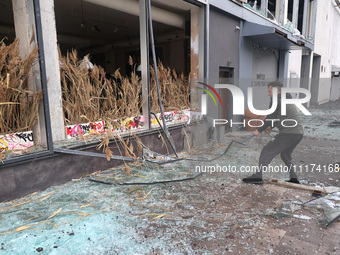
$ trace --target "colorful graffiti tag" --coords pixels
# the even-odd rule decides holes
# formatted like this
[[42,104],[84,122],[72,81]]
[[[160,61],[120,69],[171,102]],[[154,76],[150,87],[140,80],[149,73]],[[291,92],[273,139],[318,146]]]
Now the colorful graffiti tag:
[[[182,110],[184,111],[179,111],[165,112],[164,115],[165,121],[170,124],[170,123],[174,123],[174,124],[182,122],[187,122],[189,119],[189,110]],[[155,117],[153,116],[152,115],[151,121],[152,125],[158,125],[158,123]],[[161,114],[159,113],[155,115],[157,116],[157,117],[160,122],[162,121]]]
[[104,121],[89,123],[80,124],[67,126],[66,129],[67,133],[67,137],[68,139],[82,135],[89,134],[101,134],[105,132],[109,129],[109,126],[111,126],[111,131],[120,132],[125,132],[129,130],[136,129],[141,129],[142,127],[142,123],[141,121],[142,117],[130,117],[132,118],[128,118],[121,120],[117,120],[113,123],[110,125],[106,122]]
[[[100,134],[106,132],[110,126],[104,120],[99,122],[87,123],[82,124],[72,125],[66,127],[67,137],[69,139],[83,135],[88,134]],[[127,118],[120,120],[115,120],[111,125],[111,131],[120,132],[118,133],[142,129],[144,120],[142,116],[137,117],[133,117]],[[187,122],[190,118],[190,110],[183,111],[179,111],[165,112],[164,115],[165,119],[168,124],[174,124],[182,122]],[[151,121],[152,126],[154,127],[158,126],[158,122],[154,116],[152,116]],[[158,120],[161,122],[161,114],[156,114]]]
[[89,133],[95,133],[93,134],[104,133],[105,131],[105,127],[106,123],[104,121],[100,121],[100,122],[87,123],[83,124],[71,125],[66,127],[67,134],[67,138],[70,138]]
[[29,147],[34,146],[33,137],[33,132],[31,131],[26,131],[28,132],[23,132],[11,134],[0,135],[0,151],[9,150],[21,150],[29,148]]

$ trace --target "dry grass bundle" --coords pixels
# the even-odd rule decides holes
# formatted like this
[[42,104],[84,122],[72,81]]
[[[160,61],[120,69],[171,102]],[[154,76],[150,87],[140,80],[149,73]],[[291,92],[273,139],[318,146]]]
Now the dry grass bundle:
[[[118,69],[111,78],[107,76],[102,67],[94,65],[93,69],[88,69],[82,60],[78,59],[77,53],[75,50],[65,56],[60,55],[61,69],[61,78],[63,93],[63,104],[65,116],[65,124],[69,125],[104,120],[108,121],[121,118],[138,116],[141,112],[142,101],[141,97],[142,85],[140,77],[133,71],[129,77],[123,77]],[[162,101],[166,110],[174,109],[184,109],[190,107],[189,97],[190,91],[190,81],[183,74],[179,76],[169,68],[166,68],[160,63],[158,67],[159,71],[159,79]],[[159,107],[154,72],[151,66],[151,87],[150,98],[152,111],[159,112]]]
[[26,58],[21,58],[19,54],[19,39],[16,39],[13,43],[7,46],[3,41],[0,41],[0,96],[1,100],[0,105],[0,134],[19,132],[31,130],[37,120],[39,104],[43,96],[42,91],[35,92],[28,89],[28,77],[32,67],[36,62],[38,54],[38,49],[36,45]]
[[[173,70],[168,67],[164,67],[162,63],[159,60],[158,65],[158,76],[161,96],[162,98],[162,103],[165,109],[165,111],[169,110],[180,109],[186,109],[190,108],[190,77],[185,77],[183,73],[179,75]],[[159,107],[155,76],[154,68],[151,66],[151,78],[150,97],[151,111],[156,112],[160,112]]]
[[92,69],[86,68],[83,60],[79,60],[75,50],[70,53],[68,52],[66,58],[60,54],[61,69],[60,67],[63,96],[63,104],[65,116],[65,124],[70,125],[109,119],[135,116],[140,114],[140,102],[139,98],[142,86],[139,77],[133,72],[130,78],[122,77],[118,69],[112,77],[107,78],[104,70],[102,67],[94,65]]

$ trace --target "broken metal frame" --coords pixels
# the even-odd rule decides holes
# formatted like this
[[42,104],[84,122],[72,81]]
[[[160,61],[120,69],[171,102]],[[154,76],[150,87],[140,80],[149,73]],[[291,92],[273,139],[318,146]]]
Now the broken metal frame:
[[[156,119],[158,124],[162,130],[165,135],[165,136],[169,143],[171,147],[177,158],[178,158],[178,156],[175,148],[173,144],[167,134],[165,129],[161,124],[158,119],[155,113],[151,112],[151,113],[155,118]],[[164,121],[164,116],[163,119]]]
[[[312,202],[318,200],[325,198],[328,196],[330,196],[335,193],[340,193],[338,192],[333,192],[316,198],[303,203],[302,206],[308,206],[307,204]],[[324,225],[326,228],[333,224],[335,222],[340,219],[340,212],[339,210],[339,214],[330,220],[325,223]],[[325,214],[325,209],[324,212]]]
[[149,21],[149,31],[151,47],[153,60],[155,77],[159,105],[161,113],[162,123],[163,121],[163,126],[162,128],[166,137],[172,148],[177,158],[178,156],[175,147],[173,139],[169,131],[168,130],[165,119],[160,90],[158,75],[158,66],[156,56],[155,47],[154,36],[152,20],[151,7],[151,0],[146,0],[147,2],[147,14]]
[[145,130],[149,130],[151,125],[150,122],[150,96],[149,98],[150,90],[150,81],[149,58],[149,38],[148,29],[149,31],[148,24],[148,14],[147,9],[146,0],[140,0],[139,2],[140,8],[139,14],[140,32],[140,40],[141,62],[141,68],[142,90],[142,113],[145,121],[144,122],[143,127]]
[[[157,64],[153,31],[151,9],[151,0],[147,0],[143,1],[140,1],[140,18],[141,40],[141,52],[146,58],[142,64],[142,84],[143,100],[146,96],[146,101],[143,105],[143,115],[145,115],[148,120],[146,124],[146,129],[150,129],[150,114],[154,115],[159,125],[166,137],[176,157],[178,157],[175,147],[174,142],[169,131],[168,130],[164,116],[164,112],[161,97],[158,78]],[[148,67],[149,60],[148,55],[149,50],[148,49],[149,38],[148,35],[150,36],[150,40],[152,52],[155,73],[155,77],[158,97],[161,114],[161,118],[163,122],[163,127],[160,123],[156,115],[150,112],[150,102],[149,98],[150,84],[150,77]],[[103,158],[107,158],[105,154],[95,153],[83,151],[63,149],[57,149],[56,147],[55,151],[61,153],[77,155],[97,157]],[[129,157],[117,156],[112,156],[109,158],[113,159],[131,161],[135,161],[140,160],[133,158]],[[147,33],[149,29],[149,34]]]
[[159,165],[168,164],[166,163],[171,163],[184,160],[199,162],[211,162],[220,158],[225,155],[229,150],[233,143],[237,143],[242,145],[245,146],[245,142],[249,140],[255,136],[253,135],[251,135],[251,136],[240,142],[235,140],[232,140],[228,146],[222,154],[213,158],[209,159],[202,159],[184,158],[175,158],[172,160],[167,159],[163,161],[156,161],[145,159],[144,155],[144,151],[146,150],[141,151],[143,152],[143,154],[142,158],[147,162],[156,163]]
[[[91,152],[75,150],[65,149],[59,148],[55,148],[54,151],[58,153],[70,154],[75,155],[86,156],[102,158],[107,158],[106,154],[100,153]],[[131,157],[118,156],[112,155],[114,156],[110,156],[110,159],[120,160],[127,161],[136,161],[138,160]]]
[[112,182],[107,182],[91,178],[89,179],[90,181],[99,183],[103,184],[116,186],[117,185],[121,186],[134,185],[147,185],[164,184],[168,183],[177,182],[186,181],[195,179],[203,174],[203,172],[200,173],[191,177],[189,177],[181,179],[165,180],[161,181],[147,182],[126,183]]
[[340,218],[340,211],[339,214],[337,216],[327,223],[325,225],[326,228],[333,224],[335,222],[339,220]]
[[[144,146],[142,152],[142,157],[140,158],[134,158],[130,157],[118,156],[114,155],[109,158],[111,159],[134,162],[138,161],[141,162],[147,162],[156,164],[161,165],[175,162],[185,160],[197,162],[210,162],[218,159],[225,155],[227,153],[234,142],[242,145],[246,145],[244,143],[254,137],[254,135],[252,135],[241,142],[233,140],[231,142],[222,154],[213,158],[209,159],[178,158],[171,158],[161,154],[151,151],[147,150]],[[91,152],[75,150],[65,149],[60,148],[56,148],[53,150],[57,153],[71,154],[73,155],[86,156],[102,158],[108,159],[107,158],[106,154]],[[154,157],[160,157],[163,159],[161,160],[153,160],[147,159],[146,154],[150,154],[157,155]]]
[[[227,153],[234,142],[242,145],[246,145],[244,143],[254,136],[254,134],[243,141],[240,142],[233,140],[231,142],[222,154],[214,158],[208,159],[202,159],[180,158],[176,158],[172,160],[171,161],[168,157],[161,155],[161,154],[150,151],[148,151],[149,154],[153,154],[159,157],[163,157],[161,158],[165,161],[157,161],[149,160],[144,157],[144,151],[147,149],[143,148],[143,154],[142,158],[144,162],[157,163],[155,164],[161,165],[175,162],[185,160],[199,162],[210,162],[220,158],[226,154]],[[100,180],[89,178],[90,181],[108,185],[117,186],[138,185],[147,185],[164,184],[168,183],[186,181],[195,179],[200,176],[204,174],[201,172],[191,177],[181,179],[165,180],[161,181],[145,182],[120,183],[118,182],[107,182]]]
[[40,71],[41,81],[43,93],[43,97],[45,124],[46,130],[45,134],[47,139],[47,150],[42,151],[25,155],[15,157],[8,159],[4,159],[0,164],[0,166],[6,165],[8,164],[21,162],[27,160],[34,159],[36,158],[50,155],[54,153],[54,150],[52,136],[51,121],[49,105],[48,97],[47,78],[46,69],[45,54],[43,45],[44,45],[43,39],[41,15],[40,0],[33,0],[34,12],[36,33],[37,35],[39,59]]

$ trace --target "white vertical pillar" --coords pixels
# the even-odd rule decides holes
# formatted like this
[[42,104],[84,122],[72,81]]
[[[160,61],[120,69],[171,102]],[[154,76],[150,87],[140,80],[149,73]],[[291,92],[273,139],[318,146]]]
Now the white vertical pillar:
[[[313,53],[311,50],[304,55],[302,56],[301,67],[301,72],[300,87],[303,88],[308,89],[310,92],[311,90],[312,70],[313,62]],[[306,106],[308,107],[310,106],[310,102],[308,102]]]
[[55,17],[54,6],[54,0],[40,0],[42,31],[43,39],[44,43],[43,48],[45,53],[45,57],[46,73],[48,80],[47,86],[48,88],[48,92],[52,133],[52,138],[53,142],[60,140],[65,139],[65,131],[63,111],[62,102],[62,92],[60,79],[59,60],[58,50],[57,43],[57,37]]
[[311,36],[313,39],[314,41],[315,36],[316,24],[317,12],[317,8],[318,2],[319,1],[315,0],[313,2],[313,7],[311,17],[312,21],[310,22],[312,22],[311,27]]
[[305,0],[304,2],[303,17],[302,34],[303,36],[308,37],[307,30],[308,32],[308,16],[309,0]]
[[287,50],[280,50],[279,53],[279,78],[282,82],[285,87],[287,87],[288,83],[288,73],[289,75],[288,68],[288,60],[289,54]]
[[292,22],[295,28],[297,28],[298,24],[298,20],[299,6],[299,0],[294,0],[293,3],[293,7]]
[[287,22],[288,3],[288,1],[286,0],[277,0],[276,3],[276,15],[275,13],[276,19],[280,25],[285,25]]
[[283,21],[282,25],[285,25],[288,21],[288,0],[284,0],[284,5],[283,9],[284,9],[283,17]]
[[266,16],[267,18],[268,1],[269,0],[262,0],[261,3],[261,10],[263,13],[265,18]]

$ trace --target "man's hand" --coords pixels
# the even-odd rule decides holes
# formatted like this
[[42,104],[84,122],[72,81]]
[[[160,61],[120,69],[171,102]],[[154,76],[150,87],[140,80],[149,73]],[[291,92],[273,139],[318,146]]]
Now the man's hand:
[[257,130],[255,130],[253,134],[256,136],[259,136],[261,133]]
[[272,128],[270,126],[266,128],[265,132],[266,134],[270,134],[272,130]]

